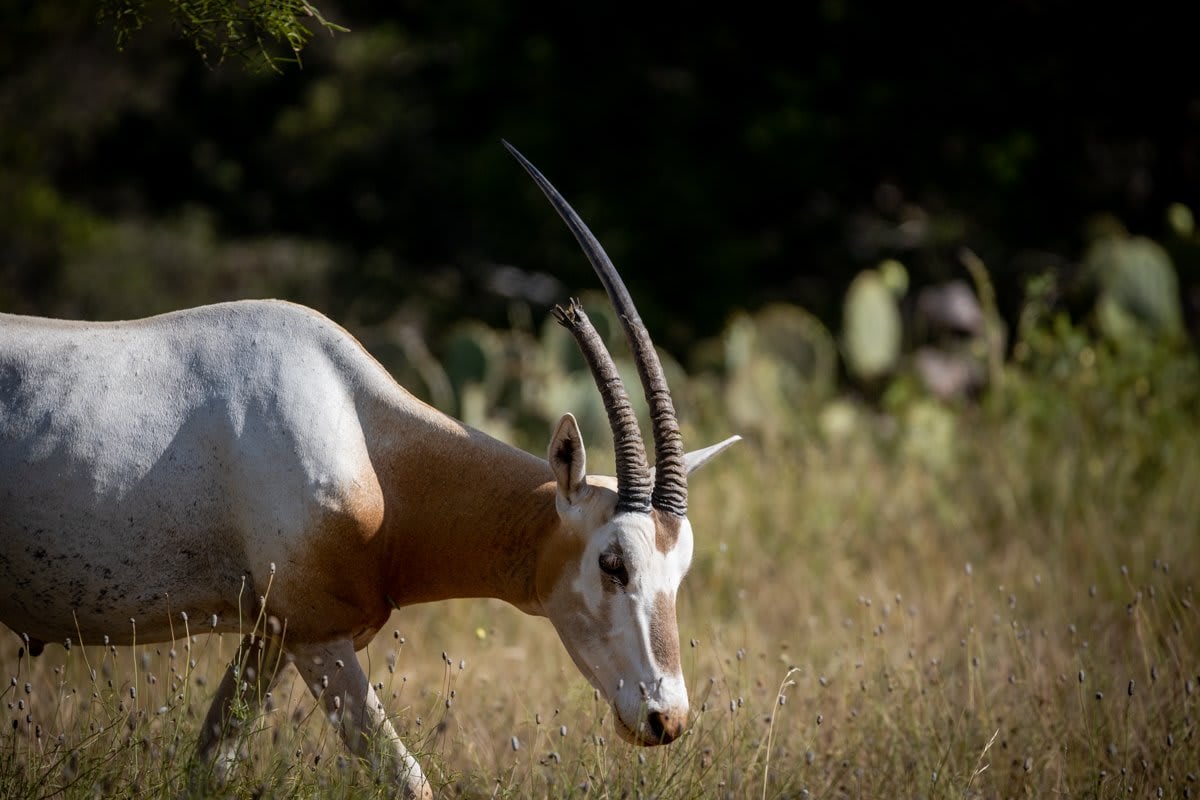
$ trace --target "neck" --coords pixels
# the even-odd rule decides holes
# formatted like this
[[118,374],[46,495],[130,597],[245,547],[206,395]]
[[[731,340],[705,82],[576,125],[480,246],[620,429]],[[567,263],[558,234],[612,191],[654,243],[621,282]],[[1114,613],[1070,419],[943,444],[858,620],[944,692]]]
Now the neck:
[[406,409],[401,417],[389,415],[391,430],[378,432],[373,457],[386,502],[383,530],[390,567],[387,571],[387,595],[394,607],[453,598],[486,597],[502,599],[531,614],[542,614],[536,591],[536,570],[542,545],[558,526],[554,482],[547,462],[499,441],[422,405],[415,409]]

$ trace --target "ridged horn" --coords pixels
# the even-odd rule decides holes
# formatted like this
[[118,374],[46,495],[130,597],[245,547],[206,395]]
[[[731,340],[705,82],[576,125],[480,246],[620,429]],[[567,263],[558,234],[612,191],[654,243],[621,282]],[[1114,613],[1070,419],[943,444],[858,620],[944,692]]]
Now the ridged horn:
[[589,367],[602,398],[613,434],[618,488],[617,511],[649,512],[651,507],[651,479],[644,445],[632,405],[612,358],[590,320],[577,300],[572,297],[566,309],[556,305],[552,312],[555,319],[573,335]]
[[504,145],[538,185],[570,229],[602,282],[621,322],[635,360],[650,412],[656,459],[655,476],[651,502],[655,509],[680,517],[686,516],[687,507],[687,484],[683,445],[675,412],[661,363],[625,285],[599,242],[568,203],[546,178],[514,147],[505,140]]

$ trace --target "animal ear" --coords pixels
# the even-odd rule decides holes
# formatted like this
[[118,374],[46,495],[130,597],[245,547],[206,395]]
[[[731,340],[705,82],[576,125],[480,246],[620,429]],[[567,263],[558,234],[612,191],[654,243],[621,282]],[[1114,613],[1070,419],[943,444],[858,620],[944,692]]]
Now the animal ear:
[[728,447],[741,439],[737,434],[721,442],[696,451],[686,453],[684,457],[686,472],[689,475],[703,466],[709,461]]
[[559,495],[569,503],[574,504],[581,489],[585,488],[586,464],[586,451],[575,417],[568,413],[563,415],[555,430],[548,449],[548,459],[557,482]]

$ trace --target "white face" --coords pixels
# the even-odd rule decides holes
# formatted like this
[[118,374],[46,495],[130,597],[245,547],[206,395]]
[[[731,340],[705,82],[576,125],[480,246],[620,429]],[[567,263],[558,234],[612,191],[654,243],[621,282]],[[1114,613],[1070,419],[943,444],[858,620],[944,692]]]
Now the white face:
[[687,520],[631,512],[612,517],[615,500],[610,479],[589,477],[590,490],[573,504],[560,503],[564,541],[544,565],[545,586],[538,586],[545,610],[579,669],[613,706],[618,733],[633,743],[649,745],[669,742],[680,735],[687,725],[688,699],[681,664],[675,605],[678,587],[691,562],[693,547],[692,528]]

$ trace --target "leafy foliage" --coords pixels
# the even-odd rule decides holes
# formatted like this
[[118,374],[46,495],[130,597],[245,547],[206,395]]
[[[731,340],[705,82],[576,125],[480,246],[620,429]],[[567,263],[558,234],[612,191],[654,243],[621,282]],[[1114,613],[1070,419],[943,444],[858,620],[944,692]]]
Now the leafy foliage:
[[[1061,5],[942,8],[933,19],[881,4],[820,3],[796,9],[797,21],[778,25],[699,15],[682,31],[671,7],[606,5],[581,24],[572,9],[475,1],[454,9],[438,4],[317,4],[354,33],[332,36],[299,5],[244,3],[232,28],[216,23],[221,4],[108,4],[110,22],[96,25],[96,5],[48,1],[0,8],[0,294],[5,310],[106,315],[60,280],[80,251],[81,226],[172,225],[199,210],[218,241],[285,237],[336,254],[315,302],[344,321],[372,324],[391,318],[440,334],[465,316],[503,327],[515,302],[540,314],[562,294],[543,291],[547,279],[573,289],[594,285],[571,240],[497,143],[503,137],[520,145],[589,220],[629,279],[660,342],[676,355],[721,330],[731,314],[781,301],[804,307],[831,330],[841,331],[842,300],[853,277],[890,259],[903,263],[913,288],[906,297],[961,274],[957,251],[967,244],[991,267],[999,311],[1011,327],[1028,273],[1054,268],[1069,290],[1085,247],[1085,228],[1096,211],[1114,214],[1130,231],[1166,246],[1178,274],[1184,329],[1194,332],[1200,248],[1168,222],[1200,204],[1188,34],[1165,16],[1082,15]],[[264,73],[221,62],[223,46],[263,63],[258,41],[276,58],[292,58],[292,45],[251,18],[266,7],[314,34],[303,47],[304,67]],[[192,24],[210,23],[207,64],[178,38]],[[1125,58],[1097,60],[1087,30],[1119,37]],[[116,53],[110,24],[127,28],[145,22]],[[153,272],[161,263],[127,259],[123,270]],[[994,34],[984,44],[960,33],[985,27]],[[112,236],[83,242],[96,249]]]
[[[289,61],[299,62],[300,53],[313,35],[312,22],[332,32],[344,32],[348,30],[324,18],[319,10],[306,0],[175,0],[169,0],[171,19],[182,37],[190,41],[206,62],[218,64],[233,55],[256,67],[278,69],[281,63]],[[148,0],[101,0],[100,19],[111,21],[116,32],[118,49],[124,49],[131,37],[144,27],[148,18]],[[280,56],[279,47],[284,47],[285,54]]]

